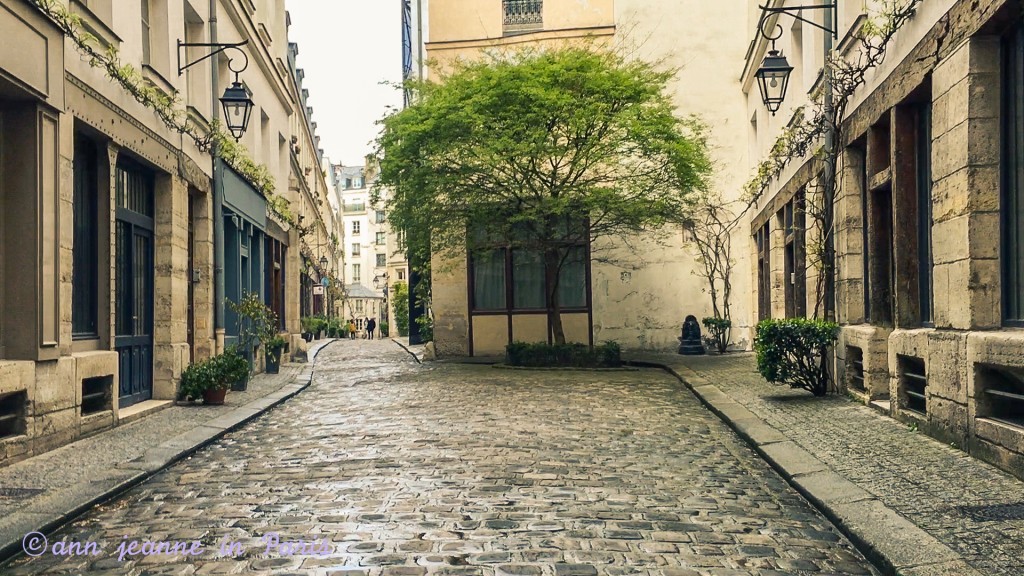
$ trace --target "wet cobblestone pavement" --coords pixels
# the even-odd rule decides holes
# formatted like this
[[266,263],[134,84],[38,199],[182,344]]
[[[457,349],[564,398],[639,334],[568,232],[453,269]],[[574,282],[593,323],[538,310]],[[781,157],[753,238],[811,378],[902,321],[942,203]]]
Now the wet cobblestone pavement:
[[724,356],[687,357],[682,361],[742,405],[843,476],[863,488],[904,517],[961,555],[965,561],[983,574],[995,576],[1024,576],[1024,483],[962,451],[915,432],[906,425],[841,396],[814,398],[805,392],[768,384],[757,372],[752,354],[732,354]]
[[[407,576],[441,574],[585,576],[599,574],[712,575],[749,574],[875,574],[844,538],[674,380],[661,372],[533,372],[447,364],[418,365],[392,342],[359,340],[334,343],[319,355],[313,385],[298,397],[50,536],[50,547],[37,558],[24,558],[0,569],[4,575],[50,574],[187,575],[224,574],[357,574]],[[157,542],[201,542],[202,552],[191,557],[153,552]],[[54,556],[55,542],[98,543],[97,555]],[[149,553],[119,556],[118,545],[130,550],[132,542],[150,543]]]

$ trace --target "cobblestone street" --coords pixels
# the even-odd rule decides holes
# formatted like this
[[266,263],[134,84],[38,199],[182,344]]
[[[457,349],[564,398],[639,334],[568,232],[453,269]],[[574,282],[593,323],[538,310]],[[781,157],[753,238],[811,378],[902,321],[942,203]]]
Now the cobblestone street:
[[[582,576],[594,574],[723,575],[732,574],[875,574],[843,537],[672,377],[655,370],[620,372],[518,371],[454,364],[417,364],[392,341],[337,341],[319,354],[312,387],[290,401],[50,536],[50,548],[38,558],[24,558],[0,570],[4,575],[50,574],[187,575],[196,574],[355,574],[409,576],[429,573]],[[189,557],[159,554],[119,556],[117,547],[132,541],[202,541],[204,553]],[[55,557],[53,544],[62,540],[98,543],[102,551],[92,556]],[[287,549],[285,542],[318,540],[317,549]],[[276,533],[280,546],[267,549]]]

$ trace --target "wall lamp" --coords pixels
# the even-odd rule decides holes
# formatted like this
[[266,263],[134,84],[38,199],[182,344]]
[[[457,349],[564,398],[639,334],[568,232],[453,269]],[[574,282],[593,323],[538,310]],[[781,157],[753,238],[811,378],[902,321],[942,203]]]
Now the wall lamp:
[[[782,53],[776,49],[775,43],[783,34],[783,27],[777,24],[773,33],[766,32],[765,28],[771,16],[777,14],[787,14],[799,21],[815,27],[835,37],[837,33],[836,16],[837,0],[827,4],[773,7],[759,6],[761,14],[758,24],[758,31],[763,38],[771,41],[772,47],[755,73],[763,102],[774,117],[785,99],[790,77],[793,68]],[[820,10],[823,9],[832,9],[832,21],[829,26],[822,25],[805,18],[800,13],[804,10]]]
[[[239,80],[240,73],[247,69],[249,61],[247,54],[240,48],[248,44],[248,40],[236,43],[184,43],[179,38],[177,42],[178,50],[178,64],[179,76],[192,66],[228,50],[237,50],[243,57],[243,63],[237,70],[233,65],[234,59],[228,60],[228,69],[236,75],[234,81],[225,91],[224,95],[220,99],[224,112],[225,124],[237,142],[247,129],[254,106],[250,92]],[[183,65],[183,50],[191,47],[214,48],[210,53]]]

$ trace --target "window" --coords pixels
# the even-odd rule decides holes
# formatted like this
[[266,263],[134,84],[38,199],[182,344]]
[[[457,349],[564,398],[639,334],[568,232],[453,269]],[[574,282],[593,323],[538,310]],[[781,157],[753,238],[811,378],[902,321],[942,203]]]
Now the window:
[[361,264],[352,264],[352,279],[353,283],[359,283],[361,280]]
[[360,225],[360,221],[356,220],[352,222],[352,234],[355,235],[359,235],[361,226]]
[[377,232],[376,235],[376,245],[380,246],[386,244],[386,236],[385,232]]
[[893,183],[891,161],[891,124],[887,113],[880,123],[872,127],[868,133],[866,170],[865,179],[868,184],[866,195],[868,243],[865,249],[868,255],[869,271],[866,288],[871,297],[869,322],[876,325],[893,326],[895,317],[895,260],[893,218]]
[[405,280],[406,276],[406,274],[405,269],[401,269],[399,270],[398,271],[398,280]]
[[152,40],[151,13],[151,0],[141,0],[141,15],[142,37],[142,44],[143,54],[142,63],[149,66],[152,62]]
[[74,234],[73,267],[72,281],[73,285],[72,324],[73,339],[90,339],[98,337],[98,253],[99,245],[98,222],[99,183],[97,170],[99,157],[96,145],[89,139],[79,135],[75,141],[73,204]]
[[1024,103],[1024,23],[1020,23],[1003,41],[1004,102],[1003,143],[1004,168],[1002,198],[1002,256],[1003,316],[1006,324],[1024,326]]
[[922,324],[930,324],[933,319],[933,266],[932,239],[931,158],[931,104],[927,101],[918,105],[916,111],[917,128],[916,133],[917,144],[916,149],[917,158],[918,230],[919,293],[920,320]]
[[[355,311],[358,313],[364,313],[364,300],[355,300]],[[359,320],[357,328],[362,328],[361,323],[362,325],[362,320]]]
[[347,178],[345,179],[345,183],[344,185],[345,189],[351,189],[352,187],[352,180],[351,178]]
[[[535,250],[499,246],[489,250],[478,252],[472,257],[473,305],[474,311],[523,310],[546,310],[547,282],[542,254]],[[558,297],[560,306],[569,309],[587,307],[587,251],[585,245],[579,244],[567,247],[558,278]]]
[[387,259],[385,253],[376,253],[376,267],[383,267],[387,265]]
[[504,16],[503,29],[505,33],[511,33],[543,29],[543,0],[503,0]]
[[785,232],[784,241],[784,289],[786,317],[791,318],[806,316],[806,264],[804,243],[805,239],[804,194],[802,189],[786,204],[781,212],[781,218]]
[[758,319],[763,320],[771,317],[770,272],[770,232],[768,223],[766,223],[755,233],[756,241],[758,262],[757,266],[758,276]]
[[386,215],[384,211],[382,211],[378,210],[377,212],[376,210],[376,223],[379,224],[385,223],[386,219]]
[[360,189],[364,187],[364,180],[362,177],[359,177],[355,178],[354,183],[355,188],[359,188]]
[[351,246],[351,255],[354,256],[360,256],[361,254],[361,245],[358,243],[353,243]]

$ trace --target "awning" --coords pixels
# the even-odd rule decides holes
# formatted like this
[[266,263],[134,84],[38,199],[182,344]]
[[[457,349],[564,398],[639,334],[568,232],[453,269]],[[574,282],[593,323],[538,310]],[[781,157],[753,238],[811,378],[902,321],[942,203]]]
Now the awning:
[[233,212],[245,218],[261,229],[267,229],[267,206],[265,198],[246,180],[226,163],[219,159],[217,161],[222,169],[223,178],[221,183],[223,187],[225,205]]

